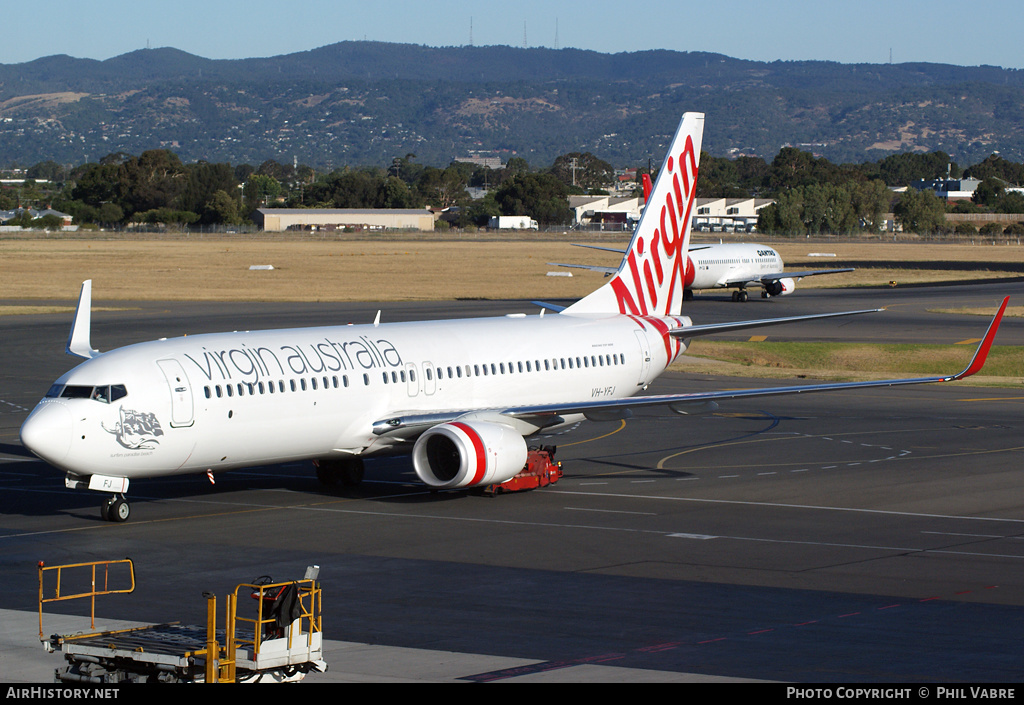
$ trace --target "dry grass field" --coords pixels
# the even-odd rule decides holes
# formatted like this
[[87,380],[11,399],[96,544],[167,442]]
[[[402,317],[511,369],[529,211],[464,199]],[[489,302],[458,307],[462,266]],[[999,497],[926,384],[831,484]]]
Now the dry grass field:
[[[626,238],[590,238],[569,234],[561,241],[543,237],[507,239],[415,237],[304,239],[291,236],[248,238],[236,235],[216,239],[179,236],[135,239],[69,238],[0,239],[0,300],[74,299],[84,279],[94,280],[94,298],[99,301],[154,300],[264,301],[382,301],[475,298],[547,299],[581,297],[604,281],[599,273],[554,267],[549,262],[617,265],[619,255],[574,247],[572,242],[592,242],[611,247],[625,247]],[[1024,276],[1024,249],[1015,245],[949,245],[877,242],[832,243],[787,241],[770,243],[781,253],[789,269],[857,267],[855,272],[802,280],[800,287],[843,287]],[[251,270],[259,265],[271,265],[273,270]],[[556,270],[564,276],[547,276]]]

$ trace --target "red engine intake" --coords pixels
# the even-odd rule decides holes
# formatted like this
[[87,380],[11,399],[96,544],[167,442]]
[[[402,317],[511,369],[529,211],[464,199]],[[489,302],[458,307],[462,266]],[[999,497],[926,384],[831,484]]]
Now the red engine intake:
[[527,446],[522,436],[511,427],[496,423],[455,421],[436,426],[423,433],[415,443],[412,454],[414,468],[421,481],[434,488],[443,489],[499,484],[512,478],[523,470],[527,457]]

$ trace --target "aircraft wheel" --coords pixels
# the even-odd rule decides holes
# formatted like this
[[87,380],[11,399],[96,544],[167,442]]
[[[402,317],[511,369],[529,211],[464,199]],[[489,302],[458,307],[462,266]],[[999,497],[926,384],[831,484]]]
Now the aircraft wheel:
[[748,299],[748,292],[745,290],[741,290],[738,294],[738,299],[736,299],[740,302],[746,302]]
[[357,457],[341,462],[340,477],[343,486],[351,487],[361,485],[364,475],[364,466],[362,458]]
[[339,482],[339,473],[337,468],[333,462],[320,460],[315,462],[316,474],[318,479],[321,484],[327,487],[333,487]]
[[356,458],[341,459],[319,460],[316,465],[318,479],[324,486],[331,487],[340,484],[347,487],[356,486],[362,483],[364,474],[363,458],[355,457]]
[[105,520],[119,523],[127,520],[130,515],[130,505],[123,497],[113,496],[101,507],[101,515]]

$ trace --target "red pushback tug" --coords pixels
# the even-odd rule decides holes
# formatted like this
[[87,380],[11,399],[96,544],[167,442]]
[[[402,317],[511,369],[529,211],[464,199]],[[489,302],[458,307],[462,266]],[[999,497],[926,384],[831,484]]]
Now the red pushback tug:
[[554,462],[555,446],[544,446],[539,449],[529,450],[524,468],[520,473],[503,483],[490,485],[484,489],[485,494],[492,495],[530,490],[556,483],[562,476],[561,463]]

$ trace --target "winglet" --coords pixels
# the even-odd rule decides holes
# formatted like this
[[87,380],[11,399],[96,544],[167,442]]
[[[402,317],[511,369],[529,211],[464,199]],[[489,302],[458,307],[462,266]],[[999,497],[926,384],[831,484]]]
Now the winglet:
[[956,375],[950,377],[945,381],[952,381],[959,380],[972,375],[981,370],[985,363],[1001,320],[1008,303],[1009,298],[1007,295],[1003,300],[1001,305],[990,323],[985,335],[968,366],[961,372]]
[[66,349],[67,354],[89,359],[98,356],[100,352],[92,348],[90,340],[91,330],[91,296],[92,280],[86,280],[82,286],[75,317],[69,337]]

